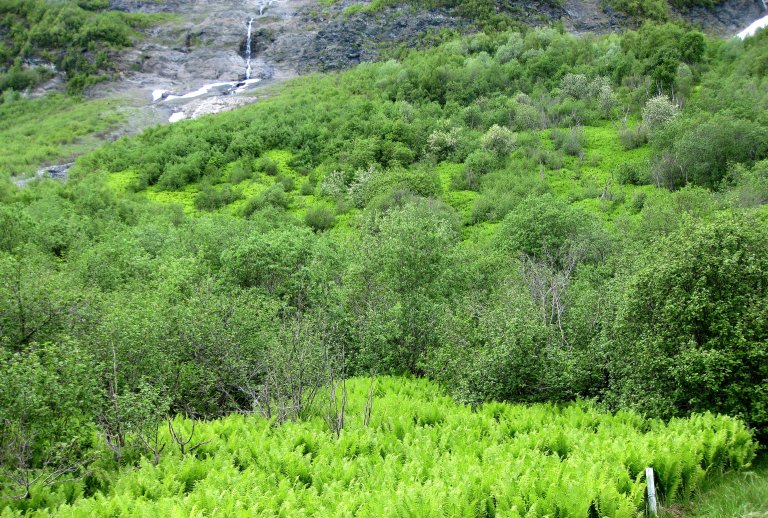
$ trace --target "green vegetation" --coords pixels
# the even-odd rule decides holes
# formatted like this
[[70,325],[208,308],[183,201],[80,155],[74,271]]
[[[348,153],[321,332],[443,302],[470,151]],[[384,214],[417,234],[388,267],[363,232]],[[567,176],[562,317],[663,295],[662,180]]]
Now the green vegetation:
[[[168,446],[158,458],[142,460],[137,470],[125,469],[109,481],[94,476],[89,481],[37,496],[33,504],[63,504],[54,513],[40,516],[185,515],[193,514],[323,516],[477,516],[502,514],[508,516],[635,516],[644,504],[644,467],[655,466],[661,501],[670,503],[695,491],[707,475],[748,465],[755,448],[742,424],[730,418],[705,415],[666,423],[645,420],[632,412],[602,413],[589,404],[520,406],[492,403],[475,408],[457,405],[431,383],[384,377],[371,381],[361,378],[347,380],[338,399],[346,401],[344,428],[338,436],[328,432],[323,413],[329,395],[318,396],[317,415],[278,427],[261,417],[232,416],[204,424],[178,419],[157,432],[156,444]],[[187,452],[174,441],[169,429],[190,441]],[[91,497],[81,497],[96,484],[103,492]]]
[[13,92],[6,92],[0,99],[0,139],[3,143],[3,152],[0,156],[0,178],[6,178],[10,175],[22,175],[32,173],[43,163],[59,162],[70,159],[96,147],[101,142],[94,136],[118,126],[125,119],[115,108],[116,100],[97,100],[89,101],[61,95],[52,95],[39,99],[26,99]]
[[0,92],[9,89],[20,91],[35,85],[51,76],[53,72],[47,65],[52,65],[66,73],[68,92],[80,92],[85,87],[103,78],[113,68],[108,51],[130,46],[136,29],[146,25],[147,16],[106,10],[110,2],[103,0],[1,0],[0,5]]
[[729,473],[704,483],[701,492],[684,505],[671,506],[671,510],[661,516],[689,516],[693,518],[750,517],[760,517],[768,514],[768,501],[765,497],[768,492],[768,468],[764,457],[756,462],[754,468],[740,473]]
[[[715,474],[747,467],[758,442],[768,441],[768,258],[768,160],[765,75],[768,33],[744,41],[719,41],[675,24],[647,24],[623,35],[575,37],[547,28],[479,33],[392,61],[364,64],[346,73],[298,78],[267,99],[237,111],[162,127],[115,142],[79,158],[67,185],[43,181],[23,189],[0,184],[0,417],[0,496],[7,513],[182,515],[219,511],[285,514],[484,515],[631,516],[643,511],[642,468],[657,468],[664,503],[684,502]],[[369,393],[365,378],[373,373],[380,384]]]

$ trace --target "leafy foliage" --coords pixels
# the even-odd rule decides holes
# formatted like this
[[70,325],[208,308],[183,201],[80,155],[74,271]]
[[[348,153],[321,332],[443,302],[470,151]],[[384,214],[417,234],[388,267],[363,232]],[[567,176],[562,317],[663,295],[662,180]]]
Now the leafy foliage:
[[[71,432],[105,454],[95,466],[74,447],[68,463],[84,481],[52,490],[37,485],[17,508],[95,514],[107,508],[159,514],[242,505],[292,515],[335,506],[340,514],[467,514],[634,515],[642,505],[641,469],[652,464],[670,501],[696,488],[707,470],[744,467],[754,449],[739,417],[765,438],[765,246],[766,97],[761,73],[768,37],[723,43],[675,24],[647,24],[625,34],[578,38],[549,28],[468,36],[394,61],[365,64],[345,73],[296,79],[257,104],[213,117],[151,129],[79,158],[66,185],[41,180],[23,189],[0,183],[0,331],[3,377],[49,380],[64,402],[76,397],[58,376],[74,366],[34,356],[46,344],[66,344],[82,359],[88,397]],[[345,378],[373,373],[431,377],[469,408],[448,402],[426,381],[381,381],[397,399],[383,415],[343,428]],[[350,413],[362,415],[361,381],[351,381]],[[585,398],[619,413],[610,417],[583,403],[560,405]],[[10,430],[38,425],[16,412]],[[38,433],[34,451],[50,452],[51,442]],[[409,401],[416,385],[435,402]],[[490,400],[546,404],[526,410]],[[257,412],[275,422],[241,418],[230,414]],[[603,419],[622,432],[602,437]],[[599,459],[579,450],[582,443],[602,452]],[[6,455],[3,465],[9,475],[20,471]],[[40,461],[29,468],[43,474],[53,465]],[[648,421],[622,409],[628,407],[647,413]],[[46,416],[57,412],[40,394]]]
[[[694,491],[709,473],[746,466],[755,454],[749,433],[737,420],[706,414],[672,422],[647,421],[630,412],[604,414],[590,404],[517,406],[492,402],[474,409],[454,403],[429,382],[382,377],[376,379],[371,420],[364,425],[364,407],[370,382],[363,378],[348,380],[347,424],[339,438],[329,432],[320,416],[276,427],[264,418],[236,416],[197,425],[194,434],[203,445],[184,457],[174,445],[155,466],[144,460],[139,469],[122,471],[106,494],[77,499],[54,510],[53,516],[98,516],[134,512],[142,514],[208,512],[341,516],[353,512],[365,516],[513,514],[587,516],[592,508],[606,516],[635,516],[644,504],[644,466],[655,466],[663,502],[671,502]],[[178,419],[172,424],[186,434],[191,430],[191,421]],[[160,439],[169,442],[168,433]]]
[[105,2],[77,2],[69,0],[52,2],[44,0],[3,0],[0,4],[0,32],[3,36],[0,48],[0,69],[7,69],[0,76],[0,92],[7,89],[24,90],[46,78],[50,71],[42,66],[32,69],[25,65],[31,59],[43,60],[66,72],[69,92],[80,92],[85,87],[100,79],[102,74],[112,68],[107,52],[110,48],[117,49],[131,45],[136,29],[147,22],[144,16],[104,10],[107,6]]

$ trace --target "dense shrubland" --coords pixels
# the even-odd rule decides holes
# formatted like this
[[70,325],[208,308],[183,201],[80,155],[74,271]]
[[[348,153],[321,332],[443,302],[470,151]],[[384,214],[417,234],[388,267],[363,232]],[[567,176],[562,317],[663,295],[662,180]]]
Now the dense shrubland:
[[36,0],[1,0],[0,5],[0,92],[10,89],[20,91],[33,86],[50,77],[54,72],[46,65],[52,65],[66,73],[68,92],[79,92],[86,86],[104,77],[112,68],[109,50],[129,46],[136,35],[136,29],[146,24],[146,16],[106,10],[110,2],[103,0],[62,1]]
[[[338,449],[344,377],[374,374],[428,375],[468,407],[428,406],[416,433],[447,441],[466,433],[439,429],[451,411],[478,420],[491,407],[514,413],[511,406],[481,406],[489,400],[549,404],[588,398],[606,411],[635,410],[651,418],[673,419],[668,426],[621,412],[616,425],[644,431],[686,429],[685,477],[699,477],[709,466],[697,429],[728,429],[722,453],[748,462],[749,440],[738,421],[717,417],[675,418],[711,411],[741,419],[764,441],[768,424],[766,212],[766,90],[762,66],[768,53],[767,36],[724,43],[672,24],[646,25],[623,36],[575,37],[550,29],[474,35],[394,61],[363,65],[343,74],[301,77],[270,98],[236,112],[149,130],[80,158],[67,185],[45,182],[20,190],[5,183],[0,191],[0,366],[2,370],[0,460],[4,496],[32,496],[13,505],[32,509],[69,501],[76,508],[147,505],[148,512],[210,506],[201,473],[219,467],[238,480],[251,464],[235,464],[214,430],[221,426],[245,434],[271,430],[262,420],[243,425],[237,416],[199,426],[190,440],[191,421],[173,421],[166,436],[168,414],[204,420],[253,411],[281,423],[303,418],[310,424],[277,428]],[[297,459],[278,475],[253,469],[284,499],[322,507],[320,492],[295,485],[337,487]],[[629,472],[616,460],[622,487],[595,485],[611,493],[611,517],[638,509],[639,466],[652,458],[641,452]],[[542,493],[539,511],[609,505],[587,493],[565,504]],[[455,505],[489,505],[487,481],[480,472]],[[564,470],[559,448],[582,441],[564,436],[540,460]],[[534,509],[530,497],[504,493],[492,505]],[[110,484],[115,467],[143,464],[146,468]],[[84,481],[54,492],[43,485],[87,474]],[[393,436],[360,428],[354,432],[376,441],[394,441]],[[159,470],[194,472],[183,486]],[[421,471],[431,483],[465,488],[447,473],[438,481]],[[138,504],[134,496],[148,490],[160,500]],[[341,402],[320,404],[330,386]],[[398,417],[374,411],[374,422],[392,417],[394,437]],[[518,451],[504,440],[487,451]],[[414,499],[428,513],[440,502]],[[179,462],[181,444],[195,453]],[[77,501],[101,489],[109,495]],[[594,409],[571,410],[601,419]]]

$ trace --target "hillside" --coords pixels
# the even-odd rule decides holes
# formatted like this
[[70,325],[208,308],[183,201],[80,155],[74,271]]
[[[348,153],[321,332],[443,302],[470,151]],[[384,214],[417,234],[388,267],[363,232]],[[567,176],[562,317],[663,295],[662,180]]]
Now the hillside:
[[[120,123],[105,135],[92,133],[100,141],[110,141],[115,135],[132,134],[169,119],[190,118],[243,106],[262,96],[261,87],[309,72],[343,70],[362,62],[400,57],[408,49],[431,47],[459,34],[555,24],[570,32],[603,34],[638,27],[644,20],[672,20],[701,27],[708,34],[732,36],[763,14],[759,0],[696,1],[638,0],[543,0],[535,2],[476,0],[472,2],[380,1],[373,2],[288,0],[263,0],[206,2],[172,1],[93,1],[23,2],[7,0],[0,7],[0,70],[4,83],[18,91],[30,88],[33,98],[50,91],[86,92],[89,98],[106,99],[124,108]],[[232,88],[245,78],[248,20],[252,20],[252,82],[240,88]],[[46,162],[71,161],[72,155],[50,155]],[[26,168],[23,176],[34,172]]]
[[[123,81],[100,81],[74,96],[5,90],[0,107],[1,169],[22,175],[43,161],[74,160],[65,180],[0,178],[0,516],[219,515],[549,516],[636,516],[645,512],[645,467],[655,468],[663,511],[689,516],[725,498],[734,483],[743,489],[721,516],[768,512],[758,495],[765,484],[764,449],[768,436],[768,34],[724,39],[680,20],[679,16],[728,16],[735,3],[623,3],[599,8],[621,31],[568,32],[598,4],[576,2],[531,4],[522,14],[507,4],[400,2],[249,5],[131,2],[143,24],[105,69]],[[94,24],[115,14],[91,4],[78,6]],[[321,37],[343,42],[315,55],[309,50]],[[200,63],[216,84],[205,88],[193,72]],[[180,46],[159,45],[173,27]],[[567,20],[540,14],[582,9]],[[202,32],[188,37],[193,18]],[[262,13],[242,22],[251,6]],[[359,36],[363,52],[350,58]]]

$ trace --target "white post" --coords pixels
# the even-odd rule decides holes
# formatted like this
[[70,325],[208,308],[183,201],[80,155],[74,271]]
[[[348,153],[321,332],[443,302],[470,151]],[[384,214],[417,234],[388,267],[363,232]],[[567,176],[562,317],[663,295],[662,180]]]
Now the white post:
[[657,503],[653,468],[647,466],[646,471],[647,486],[648,502],[649,509],[651,516],[657,516]]

